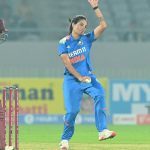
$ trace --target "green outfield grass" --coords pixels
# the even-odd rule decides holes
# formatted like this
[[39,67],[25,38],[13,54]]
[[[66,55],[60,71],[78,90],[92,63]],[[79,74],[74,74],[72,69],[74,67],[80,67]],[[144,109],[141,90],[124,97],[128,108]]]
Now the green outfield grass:
[[[135,125],[128,126],[122,125],[113,125],[109,126],[109,129],[114,130],[117,132],[117,136],[115,138],[103,141],[98,141],[98,135],[94,125],[76,125],[76,130],[74,135],[71,141],[70,142],[70,150],[150,150],[150,125],[137,126]],[[20,125],[20,150],[59,150],[59,146],[58,145],[60,141],[60,137],[62,132],[63,126],[61,125],[25,125],[27,126],[22,125],[21,127]]]

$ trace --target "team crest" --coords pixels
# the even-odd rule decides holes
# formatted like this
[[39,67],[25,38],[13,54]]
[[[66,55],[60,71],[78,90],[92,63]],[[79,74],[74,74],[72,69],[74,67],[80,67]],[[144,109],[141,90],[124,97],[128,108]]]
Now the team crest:
[[79,40],[78,45],[83,45],[83,43],[84,42],[80,41]]

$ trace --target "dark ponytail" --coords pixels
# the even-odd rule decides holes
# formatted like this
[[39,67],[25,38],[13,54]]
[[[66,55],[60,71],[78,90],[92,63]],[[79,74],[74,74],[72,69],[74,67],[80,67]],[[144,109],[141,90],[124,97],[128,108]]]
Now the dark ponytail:
[[76,24],[80,21],[82,20],[86,20],[87,22],[87,18],[84,16],[82,15],[78,15],[76,16],[72,19],[69,18],[70,25],[69,28],[69,34],[68,32],[69,36],[72,32],[73,28],[72,24],[74,24],[72,23]]

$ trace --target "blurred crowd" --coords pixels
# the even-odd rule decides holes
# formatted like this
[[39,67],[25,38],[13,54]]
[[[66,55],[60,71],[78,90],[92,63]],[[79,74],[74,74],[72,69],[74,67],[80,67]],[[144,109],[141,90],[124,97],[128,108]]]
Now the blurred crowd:
[[[5,21],[6,26],[9,30],[9,40],[37,40],[58,40],[59,35],[56,35],[61,33],[57,30],[56,29],[56,33],[54,36],[54,30],[53,28],[59,28],[61,27],[57,27],[57,22],[55,27],[53,25],[49,24],[49,28],[42,26],[39,27],[39,23],[37,22],[37,18],[33,15],[37,12],[35,12],[35,8],[33,11],[33,5],[31,8],[30,1],[31,0],[16,0],[18,4],[14,4],[14,0],[0,0],[0,18],[4,19]],[[143,28],[137,23],[136,19],[134,19],[126,25],[126,28],[120,27],[119,26],[118,28],[118,23],[116,23],[117,26],[113,25],[114,26],[109,26],[108,33],[105,34],[104,38],[102,38],[102,40],[107,41],[136,41],[134,42],[143,41],[150,41],[150,32]],[[47,31],[49,36],[43,36]],[[53,21],[53,19],[47,18],[48,21],[48,19],[52,21]],[[52,15],[53,17],[57,19],[53,14]],[[109,29],[111,29],[111,31],[109,34]],[[66,27],[64,27],[64,30],[66,30]],[[143,22],[143,20],[140,21]],[[44,0],[43,3],[45,2]],[[62,35],[64,34],[63,32]]]
[[15,9],[15,12],[11,4],[11,1],[7,0],[0,0],[0,18],[4,19],[5,21],[6,27],[8,28],[9,32],[9,40],[39,40],[40,38],[40,33],[38,29],[38,25],[34,19],[32,10],[28,2],[28,0],[20,0],[20,2],[18,5],[17,9]]

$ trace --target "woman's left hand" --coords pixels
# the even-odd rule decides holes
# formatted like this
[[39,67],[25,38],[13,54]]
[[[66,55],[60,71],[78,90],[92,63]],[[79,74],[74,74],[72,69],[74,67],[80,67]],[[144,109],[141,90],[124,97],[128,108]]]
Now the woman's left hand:
[[98,1],[100,0],[88,0],[88,1],[92,7],[93,8],[98,6]]

